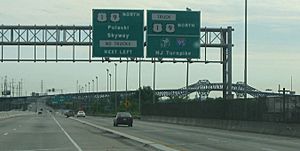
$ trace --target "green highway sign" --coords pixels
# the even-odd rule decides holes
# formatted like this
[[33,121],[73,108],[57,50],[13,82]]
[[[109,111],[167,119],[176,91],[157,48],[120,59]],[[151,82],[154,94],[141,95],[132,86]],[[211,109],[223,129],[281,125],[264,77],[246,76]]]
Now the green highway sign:
[[174,11],[148,10],[147,13],[147,57],[154,58],[200,58],[200,11]]
[[100,9],[93,9],[92,23],[93,29],[93,49],[92,56],[95,57],[143,57],[144,55],[144,10],[122,10]]

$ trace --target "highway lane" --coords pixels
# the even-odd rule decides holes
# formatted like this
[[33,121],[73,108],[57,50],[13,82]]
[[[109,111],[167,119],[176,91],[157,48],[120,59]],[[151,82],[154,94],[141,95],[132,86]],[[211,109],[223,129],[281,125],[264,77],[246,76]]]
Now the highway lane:
[[118,127],[112,127],[112,118],[94,117],[87,117],[85,118],[81,118],[81,120],[85,120],[92,123],[128,134],[134,136],[145,139],[162,144],[180,150],[193,150],[197,151],[201,150],[206,151],[272,151],[298,151],[300,147],[300,138],[295,138],[288,137],[269,135],[259,134],[244,132],[231,131],[199,127],[178,125],[174,124],[161,123],[149,122],[137,120],[134,121],[133,127],[122,126]]
[[136,151],[151,150],[143,146],[143,144],[136,143],[132,141],[104,131],[85,125],[79,123],[73,120],[66,118],[62,116],[52,116],[49,112],[44,111],[43,115],[36,115],[38,114],[22,116],[3,120],[0,120],[0,150],[7,151],[87,151],[93,151],[106,150],[115,151],[119,150],[130,151]]

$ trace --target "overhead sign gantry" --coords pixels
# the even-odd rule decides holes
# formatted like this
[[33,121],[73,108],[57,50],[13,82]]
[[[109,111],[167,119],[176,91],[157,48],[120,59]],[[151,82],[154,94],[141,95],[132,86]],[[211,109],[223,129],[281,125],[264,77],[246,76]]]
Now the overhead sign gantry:
[[[79,26],[75,25],[71,26],[59,25],[0,25],[0,62],[106,62],[104,61],[113,62],[165,62],[206,63],[218,63],[223,65],[223,97],[232,97],[232,34],[233,28],[229,26],[225,28],[208,28],[204,27],[200,28],[200,18],[196,17],[199,21],[195,26],[189,18],[191,12],[183,11],[182,12],[170,11],[163,12],[149,11],[149,13],[176,14],[176,20],[172,14],[168,16],[174,21],[159,20],[159,17],[150,18],[154,24],[162,24],[161,29],[159,25],[151,25],[148,23],[148,31],[150,34],[150,28],[156,27],[156,29],[162,33],[157,32],[156,37],[161,40],[151,39],[153,35],[148,35],[147,45],[148,49],[146,59],[144,56],[144,35],[144,22],[142,10],[102,10],[93,17],[97,25]],[[207,54],[207,50],[211,48],[220,48],[220,59],[210,58]],[[198,23],[200,32],[199,43],[187,44],[190,40],[190,36],[184,37],[182,35],[192,35],[192,38],[197,38],[198,31],[196,31]],[[170,49],[177,45],[178,46],[188,46],[193,49],[186,49],[189,55],[183,55],[179,53],[179,49]],[[75,48],[86,46],[88,50],[85,54],[77,55],[80,50]],[[24,56],[22,51],[25,46],[27,52],[30,47],[32,50],[32,56],[28,55]],[[61,46],[69,47],[72,51],[68,53],[61,53]],[[177,28],[182,25],[187,29],[182,31],[188,32],[188,34],[181,33]],[[127,45],[126,50],[131,53],[121,53],[127,51],[122,51],[118,46],[123,46]],[[13,47],[17,49],[17,53],[9,53]],[[171,44],[166,41],[162,39],[169,36]],[[108,36],[108,33],[119,34],[119,36]],[[170,46],[168,50],[173,50],[168,53],[166,48],[161,46]],[[202,55],[200,60],[200,47],[202,47]],[[163,30],[169,34],[167,36],[163,34]],[[92,47],[94,43],[96,47],[93,48],[94,53],[92,53]],[[198,45],[198,50],[192,48]],[[104,54],[104,49],[108,50],[106,54]],[[100,39],[103,44],[100,48]],[[179,25],[179,21],[185,24]],[[101,27],[96,33],[98,26]],[[119,41],[125,41],[125,43],[120,43]],[[154,53],[160,48],[157,54]],[[181,13],[186,14],[181,17]],[[194,28],[196,33],[192,32]],[[129,22],[129,17],[132,17]],[[140,14],[139,16],[133,14]],[[117,13],[120,15],[115,15]]]
[[93,57],[122,57],[129,58],[144,57],[144,33],[144,10],[117,10],[97,9],[93,9],[93,18],[92,22],[93,26]]
[[148,10],[147,13],[147,57],[154,58],[200,58],[200,12],[196,11],[174,11]]

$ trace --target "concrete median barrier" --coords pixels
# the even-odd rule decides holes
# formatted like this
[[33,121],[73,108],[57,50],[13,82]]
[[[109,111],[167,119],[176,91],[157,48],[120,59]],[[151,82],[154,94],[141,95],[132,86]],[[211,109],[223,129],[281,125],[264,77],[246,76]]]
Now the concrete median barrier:
[[152,116],[143,116],[142,115],[141,120],[148,121],[160,122],[176,124],[205,127],[212,128],[228,130],[239,131],[251,132],[258,133],[267,134],[278,135],[296,137],[300,137],[300,124],[277,123],[275,122],[268,122],[246,121],[225,120],[213,119],[204,119],[190,118],[174,117]]
[[30,115],[35,114],[34,112],[22,111],[3,111],[5,112],[0,112],[0,120],[11,118],[21,116]]

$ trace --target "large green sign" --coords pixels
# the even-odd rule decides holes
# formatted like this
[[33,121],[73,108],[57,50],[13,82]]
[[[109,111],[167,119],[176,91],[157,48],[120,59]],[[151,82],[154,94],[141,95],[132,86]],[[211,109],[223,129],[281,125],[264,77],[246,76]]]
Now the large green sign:
[[95,57],[144,57],[144,15],[143,10],[119,10],[97,9],[93,9],[93,24],[92,22],[93,30],[93,52],[92,56]]
[[147,57],[156,58],[200,58],[200,11],[155,11],[151,10],[147,12]]

